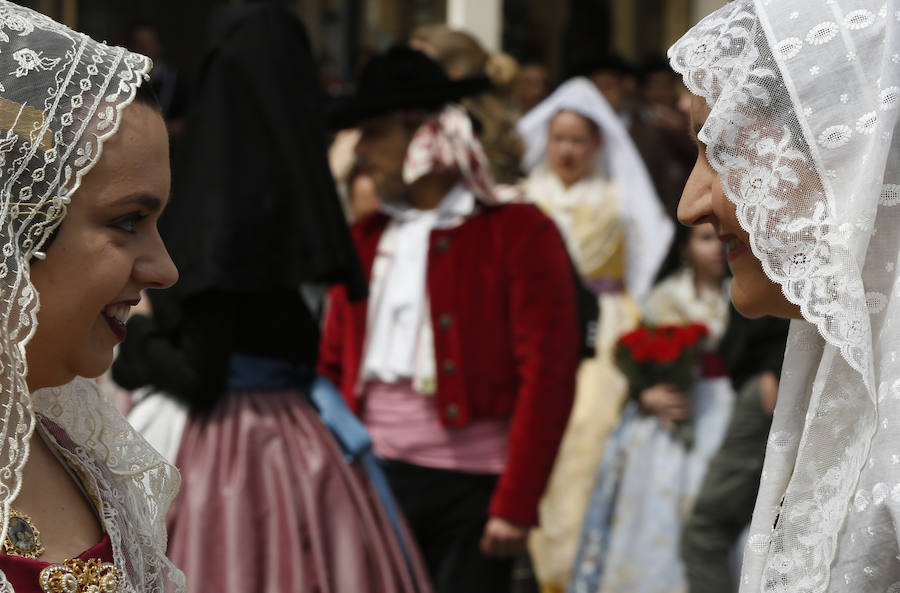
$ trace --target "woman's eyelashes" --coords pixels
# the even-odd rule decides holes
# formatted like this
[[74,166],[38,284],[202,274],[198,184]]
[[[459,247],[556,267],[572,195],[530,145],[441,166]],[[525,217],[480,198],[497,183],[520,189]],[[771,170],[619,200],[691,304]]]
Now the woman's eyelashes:
[[146,218],[147,214],[137,211],[116,219],[110,223],[111,227],[121,231],[133,234],[135,233],[140,222]]

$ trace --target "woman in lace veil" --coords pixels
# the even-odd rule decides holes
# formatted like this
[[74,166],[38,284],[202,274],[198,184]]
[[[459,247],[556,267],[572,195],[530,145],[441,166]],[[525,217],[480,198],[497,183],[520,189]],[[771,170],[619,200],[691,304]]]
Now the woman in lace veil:
[[0,3],[0,242],[0,320],[0,543],[0,591],[87,591],[90,586],[129,592],[183,591],[183,576],[166,559],[165,513],[178,487],[177,473],[131,429],[85,377],[98,376],[110,365],[114,346],[124,338],[124,319],[144,288],[167,288],[178,276],[155,227],[169,194],[168,140],[158,104],[143,84],[151,65],[148,58],[96,42],[37,13],[5,1]]
[[672,63],[694,95],[692,119],[701,153],[679,206],[679,219],[690,224],[712,222],[727,245],[733,274],[732,295],[736,307],[749,317],[767,314],[793,318],[777,405],[741,577],[742,591],[900,591],[900,569],[897,520],[900,509],[900,424],[900,366],[895,362],[900,348],[897,258],[900,251],[900,139],[896,133],[900,91],[900,6],[896,0],[839,0],[780,3],[743,0],[729,4],[704,19],[669,50]]

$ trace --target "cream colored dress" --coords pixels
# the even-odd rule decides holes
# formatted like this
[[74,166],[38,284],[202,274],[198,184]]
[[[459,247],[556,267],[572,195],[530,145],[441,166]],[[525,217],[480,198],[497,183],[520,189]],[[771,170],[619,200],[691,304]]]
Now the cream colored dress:
[[619,336],[633,328],[639,320],[639,309],[624,289],[625,259],[625,225],[614,186],[598,175],[593,175],[566,188],[545,165],[534,171],[524,183],[525,194],[557,223],[578,272],[587,285],[604,286],[607,290],[599,294],[600,321],[598,325],[595,357],[582,362],[578,373],[575,403],[558,454],[555,466],[539,508],[541,527],[532,531],[529,544],[536,576],[543,592],[563,591],[571,573],[580,534],[594,480],[608,435],[618,421],[627,390],[626,382],[613,363],[613,347]]

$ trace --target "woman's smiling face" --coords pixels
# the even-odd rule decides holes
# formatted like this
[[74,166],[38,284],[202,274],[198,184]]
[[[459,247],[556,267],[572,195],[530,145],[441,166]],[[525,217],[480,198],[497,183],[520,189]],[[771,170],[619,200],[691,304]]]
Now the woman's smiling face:
[[[707,160],[706,146],[698,140],[698,157],[684,190],[678,209],[678,219],[689,227],[711,222],[720,240],[727,245],[728,263],[732,271],[731,295],[734,305],[744,316],[753,318],[768,315],[790,318],[800,318],[800,309],[786,300],[780,286],[766,276],[759,261],[751,252],[749,234],[740,225],[736,216],[736,207],[725,195],[720,176]],[[691,107],[691,125],[695,137],[709,116],[710,110],[703,98],[693,96]]]
[[138,303],[142,289],[169,287],[177,280],[177,272],[157,231],[156,223],[168,199],[170,183],[167,131],[161,115],[146,105],[133,103],[123,111],[119,131],[104,143],[102,157],[85,177],[73,197],[66,216],[46,253],[46,261],[32,260],[30,276],[40,298],[37,330],[27,346],[28,382],[30,390],[67,383],[76,375],[91,377],[102,374],[112,362],[114,346],[125,338],[124,322],[132,306]]

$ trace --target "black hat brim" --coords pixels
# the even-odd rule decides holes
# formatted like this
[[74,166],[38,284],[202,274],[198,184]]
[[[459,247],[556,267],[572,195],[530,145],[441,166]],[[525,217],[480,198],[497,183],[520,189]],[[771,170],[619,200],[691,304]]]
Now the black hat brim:
[[368,96],[357,94],[337,99],[333,104],[328,116],[328,125],[333,130],[337,130],[355,127],[363,120],[397,110],[413,108],[436,109],[447,103],[485,91],[491,84],[486,77],[479,76],[448,82],[442,85],[413,90],[405,90],[401,93],[393,94],[387,93],[376,96]]

